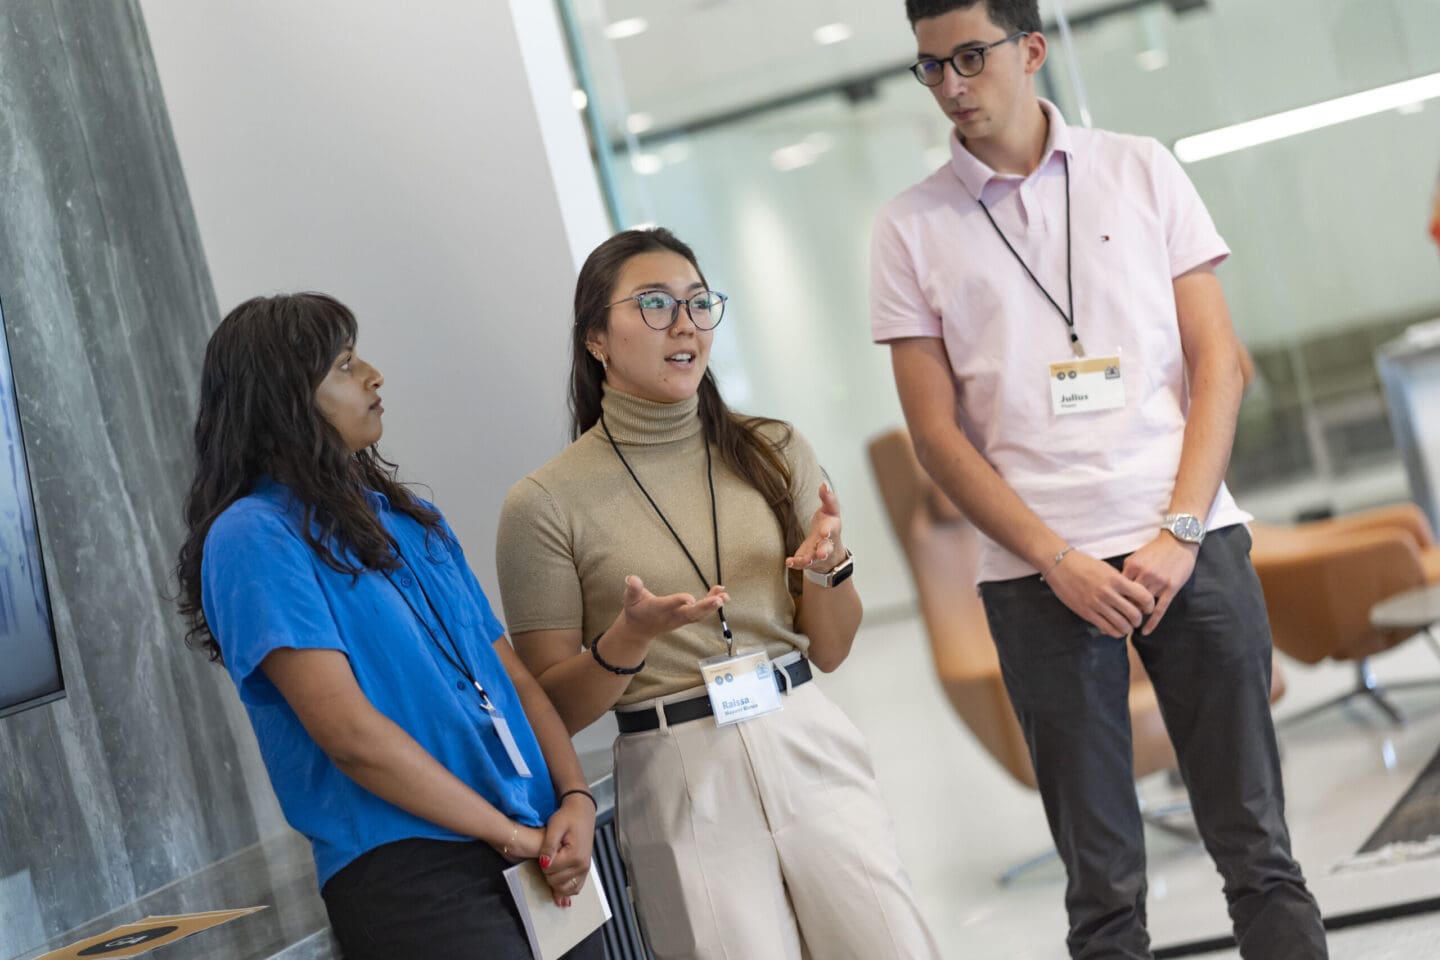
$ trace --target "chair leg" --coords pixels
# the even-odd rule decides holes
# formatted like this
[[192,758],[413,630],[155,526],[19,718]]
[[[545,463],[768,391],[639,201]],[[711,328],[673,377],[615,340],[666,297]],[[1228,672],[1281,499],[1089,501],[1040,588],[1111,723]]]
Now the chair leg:
[[[1188,799],[1168,804],[1148,805],[1142,797],[1139,802],[1143,822],[1147,825],[1189,843],[1198,843],[1201,838],[1194,824],[1192,807]],[[1177,817],[1184,817],[1183,823],[1174,822]]]
[[1405,723],[1404,715],[1387,699],[1385,689],[1376,678],[1367,658],[1361,658],[1357,663],[1357,692],[1362,692],[1387,715],[1395,727],[1403,727]]
[[1052,848],[1043,853],[1038,854],[1009,867],[996,877],[997,884],[1001,886],[1008,886],[1024,874],[1034,869],[1059,858],[1058,850]]
[[[1188,800],[1166,804],[1148,805],[1141,796],[1140,805],[1142,819],[1145,824],[1190,843],[1199,843],[1200,837],[1191,819],[1184,823],[1174,823],[1174,818],[1191,814],[1192,809]],[[1026,859],[1004,870],[995,880],[999,886],[1008,886],[1020,877],[1031,870],[1058,859],[1058,851],[1052,848],[1045,852]]]
[[1402,728],[1405,724],[1404,715],[1388,700],[1383,689],[1376,688],[1363,691],[1366,696],[1384,713],[1389,717],[1393,726]]
[[1405,717],[1387,695],[1390,691],[1440,685],[1440,678],[1411,681],[1401,681],[1382,685],[1376,677],[1366,657],[1356,661],[1356,684],[1354,688],[1338,696],[1286,718],[1277,725],[1281,728],[1289,728],[1334,707],[1343,705],[1358,697],[1364,697],[1384,713],[1395,727],[1405,726]]

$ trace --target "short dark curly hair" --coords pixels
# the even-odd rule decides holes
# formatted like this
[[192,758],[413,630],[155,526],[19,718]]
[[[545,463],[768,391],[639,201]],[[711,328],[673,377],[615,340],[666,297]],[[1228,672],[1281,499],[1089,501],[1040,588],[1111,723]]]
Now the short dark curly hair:
[[981,3],[985,5],[990,18],[995,24],[1010,33],[1021,31],[1035,33],[1042,31],[1042,22],[1038,9],[1038,0],[906,0],[906,12],[912,28],[920,20],[943,15],[954,10],[967,9]]

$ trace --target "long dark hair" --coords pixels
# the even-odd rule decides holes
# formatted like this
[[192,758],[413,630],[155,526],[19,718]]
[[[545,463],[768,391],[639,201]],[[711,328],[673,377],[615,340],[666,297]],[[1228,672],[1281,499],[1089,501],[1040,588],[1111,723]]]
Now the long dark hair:
[[356,575],[367,569],[397,569],[390,539],[364,495],[366,488],[386,495],[392,508],[415,519],[430,532],[444,535],[439,514],[423,505],[396,478],[396,468],[372,447],[353,453],[314,404],[316,390],[340,352],[355,341],[357,326],[353,312],[333,298],[316,292],[252,298],[231,310],[213,334],[205,352],[194,437],[196,470],[184,508],[188,534],[177,559],[178,607],[188,622],[186,644],[206,651],[214,662],[223,657],[205,619],[201,598],[204,541],[214,521],[232,504],[252,491],[258,478],[268,475],[289,488],[303,508],[302,532],[307,543],[332,569]]
[[[570,403],[573,440],[599,422],[605,372],[601,363],[590,354],[587,345],[592,334],[606,329],[615,287],[626,263],[635,256],[652,252],[673,252],[685,258],[708,287],[694,251],[666,228],[623,231],[601,244],[589,256],[579,272],[574,301]],[[791,476],[783,451],[791,438],[791,427],[787,423],[769,418],[735,415],[722,399],[711,369],[707,368],[698,387],[699,413],[706,440],[715,447],[723,462],[765,498],[783,534],[787,555],[793,555],[805,537],[790,488]],[[804,582],[797,571],[789,571],[789,589],[798,597]],[[759,428],[765,426],[776,427],[775,439],[768,439]]]

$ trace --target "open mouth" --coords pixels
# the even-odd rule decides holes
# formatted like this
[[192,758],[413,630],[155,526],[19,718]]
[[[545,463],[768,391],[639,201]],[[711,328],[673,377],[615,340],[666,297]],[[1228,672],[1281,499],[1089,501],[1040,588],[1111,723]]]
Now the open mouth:
[[665,358],[667,363],[685,368],[692,367],[696,361],[696,353],[688,351],[682,351],[669,355]]

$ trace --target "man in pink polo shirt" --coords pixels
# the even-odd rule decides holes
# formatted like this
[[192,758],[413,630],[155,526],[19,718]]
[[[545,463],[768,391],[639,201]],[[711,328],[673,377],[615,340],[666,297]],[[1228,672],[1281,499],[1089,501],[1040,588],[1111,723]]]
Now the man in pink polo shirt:
[[1271,649],[1263,598],[1249,560],[1248,519],[1223,486],[1242,389],[1240,351],[1214,269],[1229,253],[1190,181],[1155,140],[1068,127],[1054,106],[1037,99],[1033,80],[1047,52],[1035,0],[906,0],[919,51],[914,72],[955,126],[949,163],[887,204],[875,225],[872,254],[872,331],[876,342],[889,343],[898,390],[917,453],[928,472],[984,533],[979,585],[1010,695],[1029,744],[1050,826],[1068,873],[1069,947],[1072,957],[1147,957],[1143,826],[1133,785],[1126,637],[1131,635],[1155,686],[1202,836],[1221,873],[1240,952],[1247,960],[1327,957],[1318,909],[1290,852],[1277,747],[1269,705]]

